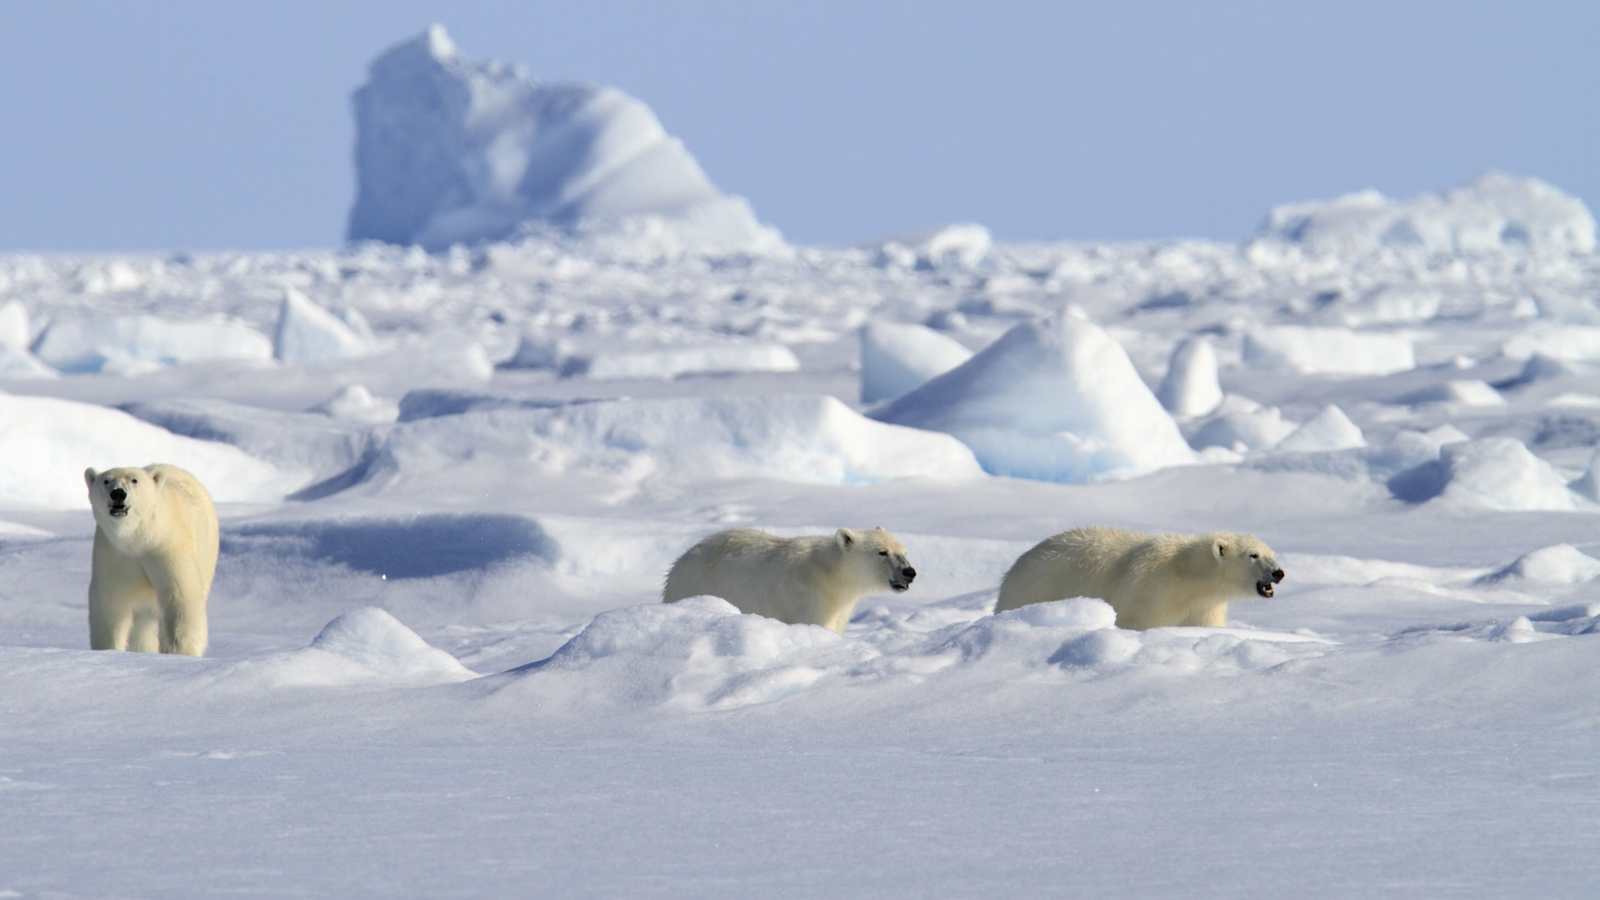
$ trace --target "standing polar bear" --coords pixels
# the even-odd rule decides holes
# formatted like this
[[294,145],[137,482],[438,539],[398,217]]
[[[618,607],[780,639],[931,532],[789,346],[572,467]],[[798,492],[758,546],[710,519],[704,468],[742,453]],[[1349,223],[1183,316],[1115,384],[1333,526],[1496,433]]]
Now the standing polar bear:
[[203,656],[208,642],[207,602],[219,555],[219,525],[210,494],[193,475],[176,466],[159,464],[142,468],[86,469],[85,478],[96,524],[89,595],[90,647]]
[[1270,547],[1251,535],[1224,533],[1196,535],[1148,534],[1112,528],[1076,528],[1047,538],[1020,556],[1003,578],[995,611],[1000,612],[1031,604],[1081,596],[1104,599],[1113,607],[1119,627],[1139,630],[1164,626],[1225,626],[1229,599],[1254,593],[1270,599],[1285,575]]
[[710,595],[722,598],[744,612],[770,617],[791,624],[816,624],[843,633],[858,600],[864,595],[887,588],[900,593],[908,589],[916,574],[900,541],[880,527],[866,532],[841,527],[834,535],[784,538],[753,529],[733,529],[710,535],[686,551],[668,570],[662,601],[670,603],[690,596]]

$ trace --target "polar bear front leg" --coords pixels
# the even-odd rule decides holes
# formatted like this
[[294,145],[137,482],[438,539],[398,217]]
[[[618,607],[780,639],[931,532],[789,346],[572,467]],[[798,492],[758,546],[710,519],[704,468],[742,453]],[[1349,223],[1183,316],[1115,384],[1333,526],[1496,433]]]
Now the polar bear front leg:
[[156,588],[159,617],[159,652],[166,654],[203,656],[208,643],[207,595],[201,575],[191,561],[159,557],[145,568]]
[[112,550],[104,537],[97,534],[93,554],[93,566],[88,594],[90,639],[91,648],[97,650],[122,650],[137,649],[130,646],[135,618],[139,611],[153,605],[155,590],[139,565]]
[[130,634],[134,618],[132,610],[128,604],[116,602],[96,596],[96,592],[92,585],[89,613],[90,641],[92,650],[128,650]]

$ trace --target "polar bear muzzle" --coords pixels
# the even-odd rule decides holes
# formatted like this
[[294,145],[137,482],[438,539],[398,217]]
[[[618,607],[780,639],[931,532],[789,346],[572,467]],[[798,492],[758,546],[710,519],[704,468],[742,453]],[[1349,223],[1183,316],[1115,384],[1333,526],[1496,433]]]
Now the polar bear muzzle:
[[1285,576],[1283,569],[1275,569],[1270,575],[1268,579],[1259,580],[1256,584],[1256,590],[1259,596],[1266,598],[1272,598],[1275,593],[1275,584],[1281,582]]

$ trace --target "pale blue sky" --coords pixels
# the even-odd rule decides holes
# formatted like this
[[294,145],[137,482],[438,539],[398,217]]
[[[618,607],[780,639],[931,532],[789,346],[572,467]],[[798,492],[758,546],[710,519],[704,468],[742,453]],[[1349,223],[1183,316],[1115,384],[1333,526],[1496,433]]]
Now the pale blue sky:
[[693,2],[586,0],[567,2],[33,2],[6,5],[0,71],[0,250],[328,247],[340,243],[353,188],[349,94],[378,50],[441,21],[466,55],[523,63],[537,78],[586,80],[619,86],[649,103],[723,189],[748,196],[760,216],[800,243],[845,243],[952,221],[981,221],[1002,238],[1242,237],[1271,205],[1372,186],[1399,196],[1453,185],[1491,167],[1542,177],[1600,207],[1600,3],[1584,2],[891,2],[884,0]]

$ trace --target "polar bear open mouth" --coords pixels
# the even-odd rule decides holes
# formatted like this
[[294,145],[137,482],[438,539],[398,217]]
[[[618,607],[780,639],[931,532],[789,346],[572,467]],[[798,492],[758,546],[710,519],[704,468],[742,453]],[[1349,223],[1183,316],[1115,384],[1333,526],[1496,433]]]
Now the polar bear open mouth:
[[1275,591],[1274,582],[1267,580],[1256,582],[1256,590],[1259,595],[1264,598],[1273,598]]
[[129,506],[125,504],[113,504],[109,506],[108,512],[111,517],[118,518],[125,517],[129,511]]
[[897,593],[907,591],[910,584],[897,581],[891,581],[890,586],[893,591]]

